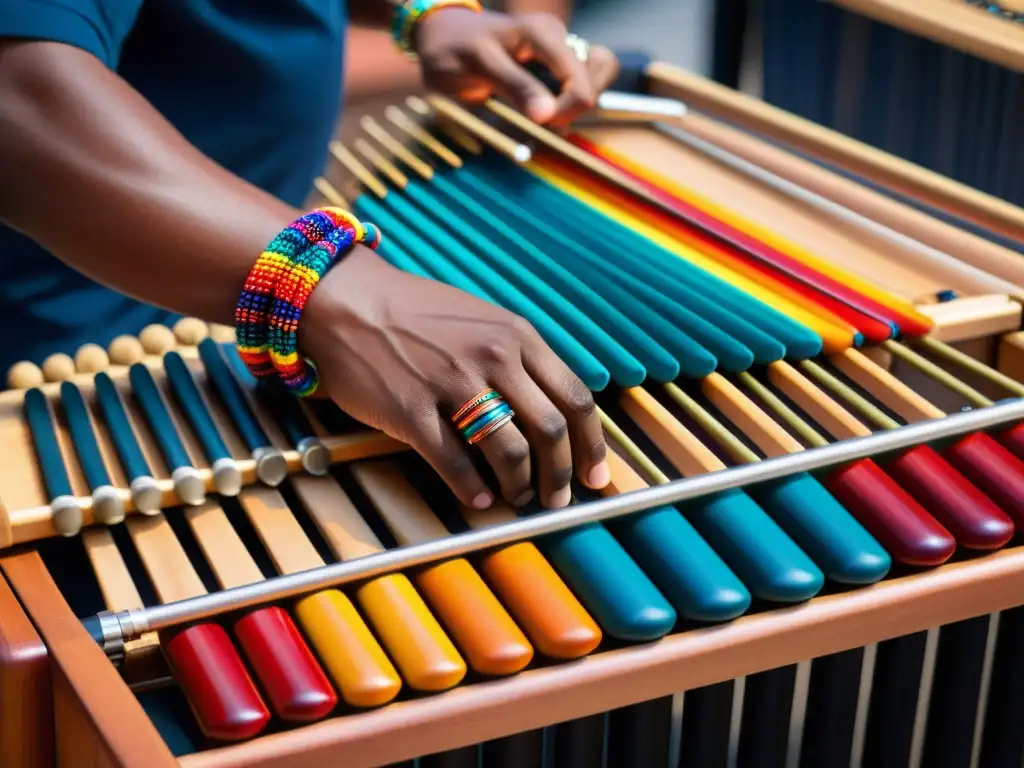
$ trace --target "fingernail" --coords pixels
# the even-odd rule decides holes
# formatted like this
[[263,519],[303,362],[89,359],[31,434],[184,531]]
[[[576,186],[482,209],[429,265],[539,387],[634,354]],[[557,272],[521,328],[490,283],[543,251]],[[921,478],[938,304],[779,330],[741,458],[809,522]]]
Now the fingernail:
[[472,504],[475,509],[481,510],[488,509],[492,504],[493,500],[491,494],[484,492],[486,493],[481,493],[474,498]]
[[518,507],[522,507],[529,503],[534,497],[534,491],[531,489],[526,489],[514,502],[514,506]]
[[539,95],[530,99],[527,108],[528,116],[536,122],[545,122],[549,120],[554,116],[556,109],[555,99],[548,95]]
[[559,508],[567,506],[571,499],[571,488],[567,486],[550,496],[548,506],[552,508]]
[[610,472],[607,462],[603,461],[592,468],[588,474],[587,479],[588,487],[596,490],[601,489],[607,486],[611,479]]

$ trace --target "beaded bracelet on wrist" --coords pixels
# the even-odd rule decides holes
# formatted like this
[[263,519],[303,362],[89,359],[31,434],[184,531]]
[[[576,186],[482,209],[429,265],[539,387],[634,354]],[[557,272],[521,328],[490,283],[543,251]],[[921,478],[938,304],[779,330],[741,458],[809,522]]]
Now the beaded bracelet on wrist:
[[302,312],[309,297],[321,278],[359,242],[375,249],[380,241],[380,232],[374,225],[361,222],[350,213],[336,208],[323,208],[305,215],[280,233],[258,260],[247,280],[236,311],[236,334],[241,356],[255,377],[276,375],[286,387],[299,396],[308,396],[316,391],[318,380],[315,367],[298,354],[297,333]]
[[399,49],[408,55],[414,56],[412,45],[413,32],[416,25],[431,13],[442,8],[459,7],[481,13],[484,9],[478,0],[407,0],[396,9],[392,23],[392,36]]
[[267,338],[267,324],[276,286],[281,277],[297,262],[304,252],[328,235],[337,226],[325,212],[317,210],[304,215],[280,232],[266,248],[248,275],[235,310],[236,340],[240,355],[254,376],[260,378],[272,375],[274,370],[269,354]]

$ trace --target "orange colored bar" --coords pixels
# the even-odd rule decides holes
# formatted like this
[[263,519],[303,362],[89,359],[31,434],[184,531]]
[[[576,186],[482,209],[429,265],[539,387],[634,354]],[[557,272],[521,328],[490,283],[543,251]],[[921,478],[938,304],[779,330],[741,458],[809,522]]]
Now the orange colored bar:
[[601,643],[602,631],[533,543],[523,541],[482,557],[479,569],[540,652],[547,657],[557,659],[573,659],[587,655]]
[[512,675],[525,668],[533,658],[533,649],[529,641],[468,561],[460,558],[426,568],[414,577],[418,587],[467,657],[470,665],[477,672],[488,675]]

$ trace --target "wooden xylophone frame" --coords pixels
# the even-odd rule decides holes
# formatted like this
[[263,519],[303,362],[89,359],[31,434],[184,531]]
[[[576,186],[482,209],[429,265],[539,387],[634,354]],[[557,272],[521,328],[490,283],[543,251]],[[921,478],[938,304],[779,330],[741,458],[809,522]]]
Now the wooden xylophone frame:
[[[675,634],[653,645],[609,651],[568,665],[530,670],[512,678],[468,686],[437,696],[392,705],[382,710],[348,716],[175,760],[104,651],[71,612],[38,554],[24,546],[0,559],[0,752],[4,765],[35,765],[162,766],[320,766],[343,757],[352,768],[388,764],[653,699],[1024,604],[1024,548],[1012,548],[976,560],[947,565],[938,570],[890,580],[847,594],[816,598],[807,604],[746,616],[727,625]],[[998,341],[998,368],[1018,380],[1024,380],[1024,336],[1018,331]],[[997,346],[990,334],[1009,330],[1003,320],[996,324],[968,323],[953,336],[989,358]],[[5,510],[9,534],[1,543],[17,543],[21,509]],[[288,456],[289,469],[297,469],[298,456]],[[38,506],[31,514],[45,529]],[[22,728],[31,735],[13,738]]]

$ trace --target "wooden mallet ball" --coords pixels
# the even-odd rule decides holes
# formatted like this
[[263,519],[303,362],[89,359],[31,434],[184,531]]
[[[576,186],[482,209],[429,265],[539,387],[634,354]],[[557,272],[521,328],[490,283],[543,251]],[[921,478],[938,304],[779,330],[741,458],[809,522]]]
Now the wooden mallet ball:
[[157,324],[146,326],[139,335],[139,340],[145,352],[152,355],[161,355],[172,349],[176,346],[176,341],[174,333],[170,329],[165,326]]
[[55,382],[69,380],[73,378],[76,372],[75,364],[72,358],[66,354],[58,353],[51,356],[45,360],[42,366],[42,371],[45,379],[49,382]]
[[110,359],[107,353],[103,348],[96,344],[88,343],[79,348],[76,353],[74,359],[77,372],[82,374],[95,373],[106,370],[110,365]]
[[173,328],[174,334],[178,342],[185,346],[196,346],[209,335],[209,329],[206,323],[196,318],[183,318],[176,323]]
[[23,361],[15,364],[8,371],[6,377],[7,386],[11,389],[20,390],[25,390],[40,386],[44,383],[45,379],[42,371],[39,366],[27,361]]
[[145,354],[142,344],[137,337],[127,335],[123,335],[115,338],[109,346],[108,351],[110,360],[116,365],[129,366],[142,360]]

